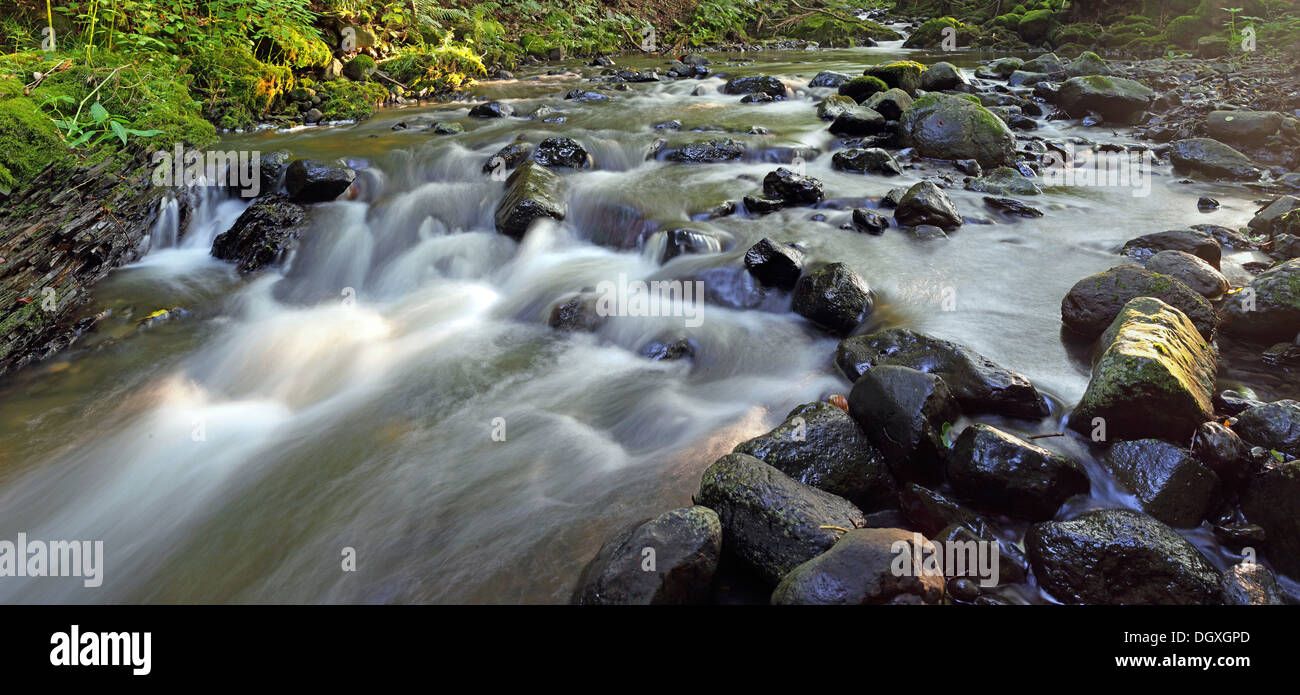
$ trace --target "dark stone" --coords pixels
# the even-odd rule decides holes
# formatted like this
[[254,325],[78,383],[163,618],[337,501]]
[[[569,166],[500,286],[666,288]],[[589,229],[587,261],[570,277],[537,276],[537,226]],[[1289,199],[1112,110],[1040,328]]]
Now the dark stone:
[[1191,454],[1216,474],[1222,483],[1231,489],[1235,489],[1250,474],[1252,467],[1250,455],[1250,448],[1233,430],[1221,423],[1214,421],[1207,421],[1200,425],[1193,436],[1191,444]]
[[471,108],[468,115],[477,118],[501,118],[513,116],[515,112],[514,108],[509,104],[498,102],[488,102],[479,104]]
[[1251,408],[1265,404],[1262,402],[1248,397],[1238,391],[1230,390],[1225,390],[1216,394],[1213,399],[1214,408],[1218,412],[1233,416]]
[[1246,289],[1230,296],[1224,308],[1225,332],[1258,340],[1293,340],[1300,332],[1300,258],[1281,263],[1261,273],[1250,282]]
[[746,196],[741,199],[746,212],[753,214],[767,214],[778,211],[786,206],[785,202],[779,199],[775,199],[755,196]]
[[846,336],[869,315],[873,307],[872,294],[865,281],[854,270],[842,263],[832,263],[805,274],[797,282],[793,298],[793,311],[835,335]]
[[268,194],[279,193],[282,189],[286,171],[292,157],[291,153],[286,150],[280,150],[261,155],[259,162],[259,178],[260,194]]
[[565,137],[546,138],[540,142],[534,155],[534,161],[549,168],[560,168],[581,169],[590,167],[592,163],[592,157],[582,145],[573,139]]
[[507,180],[507,190],[495,213],[495,223],[499,232],[520,240],[535,220],[545,217],[563,221],[566,214],[566,207],[560,195],[561,180],[558,176],[538,163],[529,161],[518,167]]
[[1220,574],[1200,552],[1174,530],[1147,515],[1127,510],[1094,510],[1064,522],[1051,521],[1034,524],[1026,534],[1025,544],[1035,576],[1042,588],[1063,603],[1165,605],[1211,604],[1219,601]]
[[745,268],[764,284],[788,290],[794,287],[802,271],[804,253],[798,249],[765,237],[748,249],[744,258]]
[[1217,270],[1220,266],[1222,252],[1220,245],[1211,234],[1204,231],[1187,229],[1165,231],[1145,235],[1129,240],[1121,249],[1121,253],[1143,263],[1160,251],[1169,250],[1183,251],[1204,260]]
[[980,354],[964,346],[907,329],[896,328],[849,338],[840,343],[836,352],[836,363],[848,379],[855,381],[867,370],[880,365],[896,365],[939,375],[965,413],[987,413],[1026,418],[1039,418],[1048,414],[1049,409],[1044,398],[1024,376],[1003,368]]
[[485,162],[483,166],[483,173],[494,174],[503,178],[506,172],[514,169],[529,158],[534,150],[531,144],[519,142],[515,142],[504,146]]
[[1300,459],[1267,467],[1263,472],[1250,480],[1241,493],[1241,509],[1250,521],[1261,526],[1267,535],[1267,556],[1280,572],[1293,578],[1300,577],[1300,516],[1297,512],[1300,507]]
[[959,496],[979,507],[995,510],[1013,517],[1034,520],[1051,519],[1063,503],[1074,495],[1087,493],[1090,487],[1087,475],[1077,462],[987,425],[977,424],[966,428],[957,439],[948,457],[946,469],[949,481]]
[[599,329],[607,317],[601,316],[597,310],[597,296],[593,293],[583,293],[572,297],[556,305],[552,310],[549,317],[548,323],[552,328],[565,332],[579,331],[594,332]]
[[773,467],[749,455],[734,453],[718,459],[703,474],[696,501],[716,511],[722,524],[724,548],[773,586],[790,570],[830,549],[838,538],[839,532],[822,527],[833,526],[850,529],[861,527],[865,522],[862,512],[841,497],[801,484]]
[[300,159],[292,162],[285,171],[285,187],[292,202],[305,204],[330,201],[334,200],[346,191],[355,179],[357,173],[349,167],[330,164],[308,159]]
[[1042,217],[1044,213],[1038,209],[1010,198],[984,196],[983,201],[987,206],[1008,216],[1031,218]]
[[948,450],[945,434],[961,414],[957,402],[939,376],[900,366],[882,365],[867,370],[856,382],[849,396],[849,412],[870,439],[885,455],[896,478],[903,482],[933,483],[939,480]]
[[758,92],[765,93],[773,97],[783,98],[789,95],[789,88],[777,77],[766,75],[756,75],[734,78],[724,84],[722,91],[727,94],[745,95]]
[[832,71],[821,71],[810,81],[808,86],[811,88],[838,88],[841,84],[850,79],[850,76],[846,74]]
[[[695,605],[708,603],[721,549],[722,530],[718,515],[712,510],[699,505],[667,512],[650,520],[637,523],[610,538],[584,570],[573,598],[574,603],[582,605]],[[645,552],[646,548],[653,551],[653,565]]]
[[890,176],[902,174],[902,168],[894,156],[884,149],[876,148],[852,148],[833,153],[831,165],[833,169],[863,173],[875,173]]
[[782,167],[765,175],[763,183],[764,196],[770,199],[778,199],[789,205],[813,205],[821,201],[824,196],[822,183],[816,179],[798,174]]
[[721,244],[717,238],[708,233],[690,229],[675,229],[665,232],[665,246],[660,262],[665,263],[678,256],[691,254],[714,253],[721,250]]
[[905,544],[910,557],[914,549],[917,554],[930,547],[922,537],[922,548],[913,548],[916,534],[900,529],[869,528],[849,530],[829,550],[790,571],[776,588],[771,597],[772,605],[914,605],[943,603],[944,580],[942,575],[928,575],[920,571],[910,574],[896,574],[893,568],[898,554],[895,550],[895,543]]
[[1170,147],[1169,155],[1176,171],[1197,173],[1213,178],[1220,179],[1254,181],[1258,179],[1261,173],[1244,154],[1227,145],[1210,138],[1192,138],[1173,142]]
[[1244,562],[1234,565],[1224,572],[1221,585],[1223,603],[1227,605],[1286,605],[1285,596],[1272,573],[1264,566],[1251,562]]
[[1210,299],[1218,298],[1228,290],[1230,285],[1224,276],[1206,261],[1183,251],[1165,250],[1150,257],[1145,264],[1147,269],[1176,279],[1197,293]]
[[1280,400],[1248,409],[1239,414],[1232,428],[1242,439],[1254,445],[1281,452],[1289,457],[1295,458],[1300,457],[1300,402],[1292,400]]
[[847,413],[830,403],[816,402],[798,406],[788,414],[784,422],[772,431],[741,443],[735,447],[734,452],[751,455],[774,467],[799,482],[847,499],[860,509],[868,512],[896,506],[896,492],[893,480],[882,455]]
[[889,220],[871,211],[861,208],[855,208],[852,214],[852,222],[855,229],[874,235],[881,235],[889,226]]
[[739,143],[729,140],[712,140],[687,144],[681,147],[665,150],[663,156],[668,161],[684,163],[711,163],[740,160],[744,155],[744,149]]
[[1215,472],[1194,458],[1188,450],[1157,439],[1142,439],[1118,442],[1112,446],[1108,454],[1109,467],[1119,483],[1135,495],[1145,511],[1157,519],[1174,527],[1193,527],[1206,517],[1218,499],[1220,481]]
[[639,351],[640,355],[654,361],[671,361],[694,358],[695,348],[688,338],[666,338],[653,340],[642,347]]
[[565,94],[564,99],[581,102],[590,101],[601,101],[611,99],[608,95],[580,89],[573,89]]
[[860,106],[845,111],[836,117],[828,128],[832,134],[848,137],[858,137],[878,134],[888,129],[887,122],[884,116],[869,108]]
[[242,213],[229,230],[218,235],[214,240],[211,254],[217,258],[236,262],[239,272],[250,272],[279,263],[306,229],[307,213],[304,207],[289,201],[283,194],[272,194],[259,197]]
[[1062,320],[1071,331],[1090,338],[1098,336],[1109,327],[1124,306],[1132,299],[1144,296],[1155,297],[1179,310],[1191,321],[1206,340],[1212,340],[1218,324],[1218,318],[1208,301],[1177,280],[1133,265],[1121,265],[1081,280],[1072,287],[1061,303]]
[[922,225],[932,225],[949,231],[961,225],[962,219],[952,202],[943,190],[930,181],[922,181],[912,186],[900,200],[894,216],[900,225],[910,227]]

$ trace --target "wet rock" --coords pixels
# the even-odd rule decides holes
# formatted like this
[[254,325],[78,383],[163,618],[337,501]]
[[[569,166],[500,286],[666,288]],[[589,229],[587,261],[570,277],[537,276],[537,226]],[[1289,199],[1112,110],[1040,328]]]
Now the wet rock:
[[451,135],[465,133],[464,127],[458,123],[443,123],[439,122],[430,126],[430,131],[438,135]]
[[940,159],[974,159],[987,168],[1013,164],[1015,160],[1015,138],[1005,123],[982,106],[958,96],[930,93],[918,99],[909,106],[900,119],[900,132],[905,142],[914,147],[921,156]]
[[874,95],[888,90],[889,86],[877,78],[863,76],[854,78],[840,84],[837,91],[840,96],[850,98],[856,103],[861,104]]
[[779,78],[768,75],[755,75],[735,78],[730,80],[723,85],[722,90],[725,94],[744,95],[756,93],[764,93],[776,98],[784,98],[789,95],[789,88]]
[[892,154],[882,148],[852,148],[835,152],[832,157],[831,165],[835,170],[850,171],[860,173],[874,173],[889,176],[899,175],[903,172],[901,166]]
[[1255,277],[1244,290],[1231,295],[1225,307],[1225,331],[1231,334],[1262,340],[1290,340],[1300,333],[1300,259],[1294,259],[1275,266]]
[[1225,277],[1206,261],[1183,251],[1165,250],[1157,253],[1147,260],[1145,267],[1149,270],[1172,277],[1186,285],[1195,292],[1210,299],[1216,298],[1224,294],[1229,288],[1229,284]]
[[550,168],[559,168],[580,169],[592,167],[592,157],[582,145],[573,139],[565,137],[546,138],[540,142],[533,156],[535,161],[543,166]]
[[1070,428],[1089,436],[1098,430],[1093,418],[1102,418],[1106,441],[1155,437],[1185,443],[1201,423],[1212,419],[1211,397],[1216,375],[1216,357],[1214,351],[1185,315],[1172,306],[1152,297],[1140,296],[1126,303],[1099,341],[1104,350],[1093,366],[1092,377],[1084,394],[1068,421]]
[[1208,233],[1222,247],[1238,249],[1251,249],[1255,246],[1249,239],[1242,234],[1232,229],[1214,224],[1196,224],[1189,227],[1193,230]]
[[640,355],[654,361],[671,361],[694,358],[695,352],[694,344],[687,338],[664,338],[662,339],[654,339],[645,345],[638,351]]
[[1268,467],[1260,474],[1251,479],[1241,493],[1241,509],[1250,521],[1263,527],[1267,535],[1267,555],[1274,567],[1284,574],[1293,577],[1300,576],[1300,514],[1295,513],[1300,507],[1300,461],[1293,460]]
[[1239,391],[1231,390],[1225,390],[1214,395],[1213,403],[1217,412],[1224,413],[1230,416],[1234,416],[1251,408],[1265,404]]
[[856,382],[849,396],[849,412],[870,439],[884,454],[896,479],[902,482],[933,483],[941,478],[943,462],[949,452],[944,433],[959,418],[960,412],[957,402],[939,376],[900,366],[882,365],[867,370]]
[[1137,122],[1155,98],[1155,92],[1139,83],[1125,78],[1090,75],[1070,78],[1063,83],[1057,95],[1058,104],[1073,117],[1080,118],[1090,113],[1097,113],[1107,122],[1119,124],[1131,124]]
[[779,199],[754,196],[746,196],[741,200],[746,211],[752,214],[766,214],[778,211],[786,206],[785,202]]
[[1250,444],[1281,452],[1288,457],[1295,458],[1300,457],[1300,402],[1288,399],[1272,402],[1248,409],[1239,414],[1232,428],[1241,438]]
[[478,104],[471,108],[468,115],[475,118],[503,118],[512,116],[516,113],[512,105],[506,103],[493,101]]
[[1121,265],[1081,280],[1073,286],[1062,302],[1062,319],[1066,327],[1077,334],[1091,338],[1099,335],[1109,327],[1126,303],[1137,297],[1154,297],[1176,308],[1190,320],[1207,340],[1213,338],[1218,319],[1208,301],[1177,280],[1133,265]]
[[857,108],[857,104],[852,98],[836,94],[828,96],[819,103],[817,109],[818,117],[823,120],[833,121],[841,115]]
[[776,99],[767,93],[761,92],[757,92],[746,95],[740,99],[740,103],[769,103],[775,101]]
[[1098,510],[1085,513],[1071,520],[1042,522],[1030,527],[1025,542],[1035,577],[1048,593],[1064,603],[1185,605],[1217,603],[1219,597],[1220,574],[1199,551],[1175,531],[1150,516],[1127,510]]
[[592,291],[575,295],[559,303],[553,307],[548,320],[548,324],[551,328],[564,332],[595,332],[603,325],[607,317],[601,315],[598,309],[598,295]]
[[985,424],[976,424],[966,428],[957,439],[947,460],[946,469],[949,481],[959,496],[977,506],[1001,512],[1013,517],[1034,520],[1051,519],[1062,504],[1072,496],[1088,492],[1090,486],[1087,475],[1077,462]]
[[744,258],[745,268],[756,278],[767,285],[784,289],[792,289],[798,280],[803,268],[804,253],[798,249],[770,238],[764,238],[748,249]]
[[579,89],[574,89],[565,94],[564,99],[578,102],[597,101],[601,101],[610,100],[609,96],[601,93]]
[[914,95],[921,86],[921,77],[927,68],[922,64],[912,61],[903,60],[869,67],[864,72],[864,76],[876,77],[892,88],[898,88],[910,95]]
[[1254,234],[1267,235],[1274,232],[1283,218],[1293,211],[1300,208],[1300,197],[1285,195],[1273,201],[1253,217],[1247,225]]
[[1284,121],[1283,115],[1277,112],[1244,110],[1236,111],[1215,110],[1207,115],[1207,127],[1210,137],[1230,145],[1256,147],[1263,145],[1269,137],[1277,133]]
[[1225,605],[1286,605],[1285,596],[1272,573],[1265,566],[1250,562],[1244,562],[1231,566],[1223,575],[1221,585],[1222,600]]
[[901,89],[892,88],[882,92],[878,92],[870,96],[863,102],[862,106],[877,112],[889,121],[898,121],[902,115],[914,102],[913,98]]
[[1161,251],[1169,250],[1185,252],[1206,261],[1212,268],[1219,269],[1222,253],[1220,244],[1212,235],[1205,231],[1189,229],[1156,232],[1132,239],[1125,243],[1120,252],[1125,255],[1144,263]]
[[504,179],[507,172],[516,168],[531,156],[533,149],[532,145],[522,142],[514,142],[503,147],[485,162],[483,166],[483,172],[497,176],[499,180]]
[[764,177],[763,188],[765,197],[780,200],[789,205],[813,205],[821,201],[824,196],[822,182],[814,178],[798,174],[788,169],[782,167],[769,173]]
[[1047,415],[1049,411],[1046,401],[1029,380],[1017,373],[1003,368],[982,355],[964,346],[907,329],[894,328],[875,333],[848,338],[840,343],[836,352],[836,363],[848,379],[855,381],[868,370],[878,365],[896,365],[938,375],[966,413],[987,413],[1026,418],[1037,418]]
[[1300,345],[1293,343],[1278,343],[1269,347],[1262,353],[1260,358],[1263,363],[1276,366],[1300,366]]
[[1044,213],[1038,209],[1010,198],[984,196],[983,200],[985,205],[1007,216],[1014,217],[1031,218],[1042,217]]
[[982,175],[982,169],[976,160],[958,160],[954,162],[954,168],[970,176],[977,177]]
[[999,167],[983,177],[966,182],[965,187],[968,190],[1002,196],[1009,195],[1037,195],[1042,192],[1041,188],[1031,180],[1010,167]]
[[1085,51],[1067,65],[1064,72],[1070,77],[1081,77],[1095,75],[1108,76],[1112,74],[1112,70],[1105,60],[1092,51]]
[[726,140],[713,140],[691,143],[678,148],[669,149],[664,152],[664,158],[669,161],[684,163],[711,163],[740,160],[744,154],[744,148],[734,140]]
[[1019,58],[1009,57],[1007,58],[1000,58],[992,61],[983,69],[989,74],[1004,79],[1008,78],[1011,74],[1023,67],[1024,61]]
[[279,193],[283,187],[286,170],[292,159],[292,154],[285,149],[264,154],[259,159],[259,189],[261,194]]
[[976,513],[941,493],[914,483],[900,483],[899,488],[899,506],[910,526],[919,530],[924,534],[936,539],[946,534],[945,530],[955,526],[968,529],[981,536],[988,531],[986,522]]
[[507,192],[495,211],[495,223],[499,232],[520,240],[534,221],[543,217],[548,217],[558,221],[565,219],[566,207],[560,193],[561,178],[538,163],[530,161],[518,167],[507,180]]
[[852,212],[852,222],[854,229],[874,235],[881,235],[889,227],[889,223],[888,219],[866,209],[858,208]]
[[1216,474],[1223,485],[1230,490],[1236,489],[1251,471],[1250,448],[1234,431],[1220,422],[1210,421],[1201,424],[1193,435],[1191,446],[1192,455]]
[[764,284],[745,268],[738,266],[723,266],[704,270],[695,275],[693,279],[703,282],[705,300],[713,304],[734,309],[758,309],[778,311],[784,311],[788,303],[788,295],[780,289]]
[[211,254],[216,258],[235,262],[240,272],[251,272],[279,263],[307,228],[307,213],[303,206],[290,201],[285,195],[271,194],[259,197],[240,215],[230,229],[218,235],[214,240]]
[[1220,481],[1215,473],[1192,456],[1190,451],[1156,438],[1116,442],[1110,449],[1107,458],[1110,469],[1119,483],[1136,496],[1146,512],[1163,522],[1175,527],[1193,527],[1206,517],[1217,500]]
[[[916,537],[914,533],[900,529],[871,528],[851,530],[840,538],[831,549],[790,571],[776,588],[771,597],[772,605],[913,605],[942,603],[944,594],[944,579],[942,575],[928,575],[923,572],[900,574],[893,570],[898,553],[895,544],[903,543],[910,558]],[[922,548],[914,548],[918,555],[929,545],[922,538]]]
[[937,62],[930,66],[921,76],[920,87],[928,92],[951,90],[958,90],[970,85],[969,81],[961,71],[948,62]]
[[869,108],[860,106],[843,111],[834,119],[829,127],[829,131],[833,134],[842,136],[855,137],[874,135],[887,130],[885,117],[879,113]]
[[846,412],[828,402],[801,404],[790,412],[783,423],[772,431],[738,444],[733,451],[755,457],[799,482],[847,499],[860,509],[868,512],[896,506],[896,488],[883,456]]
[[775,584],[792,569],[830,549],[838,538],[840,532],[822,527],[831,525],[852,530],[865,524],[862,511],[841,497],[801,484],[775,468],[749,455],[734,453],[718,459],[703,474],[696,502],[716,511],[722,524],[724,548],[771,584]]
[[664,233],[665,239],[664,251],[660,259],[660,263],[665,263],[674,258],[683,255],[719,252],[722,248],[720,241],[714,236],[708,233],[696,230],[683,228],[670,230]]
[[[572,602],[583,605],[695,605],[707,603],[711,593],[711,585],[721,552],[722,528],[718,515],[706,507],[695,506],[667,512],[652,519],[634,524],[609,539],[585,569]],[[651,565],[645,549],[653,550]]]
[[1212,178],[1234,180],[1258,180],[1260,172],[1245,155],[1225,144],[1210,138],[1191,138],[1176,141],[1171,144],[1169,155],[1176,171],[1200,174]]
[[873,307],[872,294],[867,284],[856,271],[842,263],[831,263],[803,275],[797,282],[793,297],[793,311],[835,335],[846,336],[869,315]]
[[1199,211],[1206,212],[1215,210],[1220,207],[1220,203],[1215,199],[1203,196],[1198,199],[1197,206]]
[[922,181],[910,187],[897,206],[894,216],[900,225],[909,227],[928,224],[947,230],[953,229],[961,225],[962,219],[952,202],[943,190],[930,181]]
[[[972,542],[978,543],[982,542],[996,544],[998,551],[996,560],[998,573],[997,583],[1001,584],[1026,582],[1029,575],[1028,561],[1017,546],[999,540],[983,526],[982,520],[977,523],[975,528],[959,523],[950,524],[939,531],[932,539],[937,543],[942,543],[946,546],[952,543],[968,544]],[[959,576],[973,576],[982,581],[993,578],[989,577],[979,577],[974,568],[967,567],[966,572],[959,574],[956,568],[945,568],[945,574],[950,577]]]
[[936,226],[926,224],[923,224],[912,227],[906,229],[907,234],[914,239],[924,242],[944,240],[948,239],[948,235],[940,228]]
[[337,198],[346,191],[355,179],[357,173],[349,167],[321,162],[308,159],[300,159],[292,162],[285,170],[285,187],[290,199],[296,203],[306,204],[331,201]]
[[1048,74],[1037,72],[1030,72],[1022,70],[1017,70],[1008,79],[1008,85],[1013,87],[1024,86],[1031,86],[1041,82],[1052,81],[1054,76]]
[[809,83],[809,88],[837,88],[852,77],[843,73],[826,70],[818,73]]

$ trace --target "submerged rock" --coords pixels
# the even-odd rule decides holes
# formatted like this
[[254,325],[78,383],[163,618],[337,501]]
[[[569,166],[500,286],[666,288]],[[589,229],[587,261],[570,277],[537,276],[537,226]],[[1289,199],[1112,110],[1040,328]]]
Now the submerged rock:
[[962,218],[945,192],[932,182],[922,181],[910,187],[898,204],[894,216],[900,225],[911,227],[923,225],[931,225],[946,230],[954,229],[962,224]]
[[999,167],[984,176],[970,180],[965,184],[965,188],[972,191],[988,193],[996,195],[1037,195],[1042,193],[1042,189],[1034,182],[1011,167]]
[[818,73],[809,83],[809,88],[837,88],[843,83],[851,79],[851,75],[833,71],[825,70]]
[[522,142],[514,142],[504,146],[488,159],[483,166],[482,172],[504,178],[505,173],[516,168],[530,157],[533,151],[533,145]]
[[905,142],[913,146],[921,156],[940,159],[974,159],[984,168],[1015,164],[1015,137],[1004,122],[979,104],[958,96],[930,93],[918,99],[907,108],[900,120],[900,132]]
[[566,217],[566,207],[560,194],[561,178],[539,163],[530,161],[518,167],[507,180],[507,192],[495,211],[495,223],[498,231],[516,239],[521,239],[534,221],[543,217],[548,217],[558,221]]
[[734,453],[718,459],[703,474],[697,502],[716,511],[722,524],[724,548],[771,584],[776,584],[790,570],[831,548],[838,538],[839,532],[822,527],[832,525],[851,530],[866,523],[861,511],[841,497],[801,484],[773,467],[749,455]]
[[725,94],[742,95],[747,95],[755,93],[764,93],[776,98],[783,98],[789,95],[789,88],[779,78],[768,75],[755,75],[735,78],[730,80],[723,85],[722,90]]
[[1206,339],[1212,339],[1219,320],[1208,301],[1174,278],[1131,265],[1121,265],[1081,280],[1072,287],[1062,302],[1061,310],[1063,323],[1072,331],[1086,337],[1095,337],[1108,328],[1125,305],[1136,297],[1154,297],[1176,308],[1186,316]]
[[307,212],[303,206],[289,201],[286,196],[278,194],[260,196],[240,215],[230,229],[218,235],[214,240],[211,254],[216,258],[235,262],[240,272],[252,272],[280,262],[307,227]]
[[1088,492],[1090,487],[1087,475],[1077,462],[985,424],[976,424],[966,428],[957,439],[948,458],[946,467],[948,479],[959,496],[977,506],[1001,512],[1013,517],[1034,520],[1051,519],[1062,504],[1072,496]]
[[827,402],[818,402],[801,405],[792,410],[781,425],[767,433],[741,443],[735,447],[734,452],[751,455],[774,467],[799,482],[845,498],[867,513],[896,505],[896,489],[883,456],[846,412]]
[[1071,428],[1088,436],[1098,431],[1095,419],[1100,417],[1106,441],[1155,437],[1185,443],[1201,423],[1213,418],[1211,398],[1216,376],[1216,357],[1214,351],[1186,317],[1174,307],[1152,297],[1138,297],[1127,303],[1101,338],[1102,353],[1095,363],[1087,389],[1067,422]]
[[1220,482],[1218,477],[1212,470],[1195,459],[1188,450],[1158,439],[1143,439],[1114,443],[1107,456],[1110,469],[1120,483],[1137,497],[1144,510],[1156,519],[1175,527],[1194,527],[1209,514],[1218,497]]
[[960,417],[959,405],[939,376],[900,366],[882,365],[867,370],[856,382],[849,396],[849,412],[871,441],[884,453],[895,476],[901,482],[931,483],[941,479],[943,462],[949,452],[944,432]]
[[1042,587],[1055,598],[1065,603],[1186,605],[1216,603],[1219,599],[1220,574],[1200,552],[1174,530],[1147,515],[1127,510],[1095,510],[1068,521],[1033,524],[1026,535],[1025,545],[1036,577]]
[[506,103],[494,101],[478,104],[471,108],[468,115],[475,118],[503,118],[512,116],[516,113],[512,105]]
[[857,336],[842,341],[836,349],[836,363],[845,376],[854,381],[871,368],[880,365],[902,366],[940,376],[963,410],[968,413],[987,413],[1026,418],[1037,418],[1047,415],[1049,411],[1046,401],[1029,380],[1017,373],[1003,368],[982,355],[964,346],[904,328],[894,328],[875,333]]
[[775,589],[771,598],[772,605],[860,605],[941,604],[944,596],[944,579],[942,574],[910,573],[896,573],[894,567],[900,551],[919,556],[930,545],[922,537],[922,547],[914,548],[916,534],[901,529],[883,528],[853,529],[844,534],[828,551],[791,570]]
[[285,170],[285,188],[292,202],[307,204],[335,200],[348,189],[356,177],[356,171],[348,167],[307,159],[300,159],[292,162]]
[[667,512],[652,519],[632,524],[606,541],[582,574],[572,602],[583,605],[690,605],[707,603],[711,593],[711,585],[721,552],[722,528],[717,513],[705,507],[694,506]]
[[846,336],[869,315],[873,307],[872,292],[858,273],[844,263],[832,263],[803,275],[796,284],[793,300],[793,311],[835,335]]

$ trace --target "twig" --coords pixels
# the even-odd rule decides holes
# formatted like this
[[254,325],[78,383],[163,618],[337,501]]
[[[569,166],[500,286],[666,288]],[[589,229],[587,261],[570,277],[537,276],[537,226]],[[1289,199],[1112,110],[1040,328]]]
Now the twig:
[[847,534],[850,530],[839,526],[829,525],[823,525],[819,527],[822,530],[832,530],[839,531]]
[[1039,434],[1027,436],[1026,439],[1032,440],[1044,438],[1055,437],[1060,437],[1065,436],[1065,432],[1055,432],[1057,433],[1043,434]]

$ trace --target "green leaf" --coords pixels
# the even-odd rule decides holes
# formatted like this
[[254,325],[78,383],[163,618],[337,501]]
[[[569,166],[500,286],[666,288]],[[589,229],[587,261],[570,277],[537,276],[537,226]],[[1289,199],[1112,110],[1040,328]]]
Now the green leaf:
[[74,148],[79,147],[89,140],[93,134],[92,132],[84,132],[77,138],[70,143],[70,147]]
[[90,114],[97,124],[102,124],[109,116],[107,111],[99,102],[95,102],[90,109]]
[[127,139],[128,135],[126,129],[117,121],[114,120],[109,122],[114,135],[115,133],[123,145],[127,144]]

